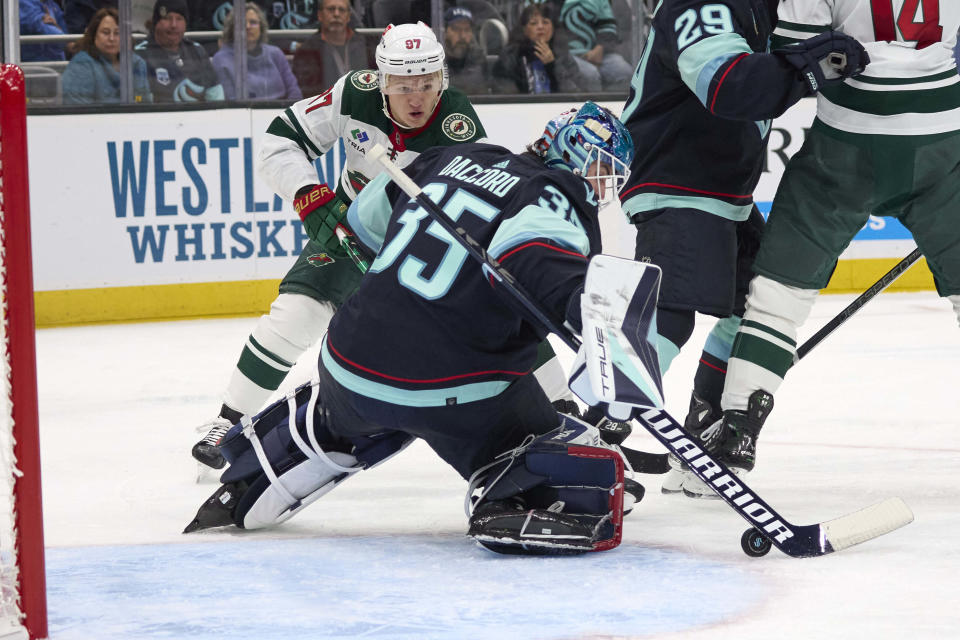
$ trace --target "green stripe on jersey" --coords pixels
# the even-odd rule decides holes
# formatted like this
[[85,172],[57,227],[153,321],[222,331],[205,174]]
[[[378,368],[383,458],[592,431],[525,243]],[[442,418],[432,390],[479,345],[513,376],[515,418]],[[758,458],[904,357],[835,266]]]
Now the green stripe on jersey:
[[823,33],[830,30],[830,25],[818,25],[798,23],[789,22],[781,19],[777,21],[776,31],[794,31],[815,34]]
[[314,155],[320,156],[322,153],[313,143],[304,131],[291,107],[284,111],[292,127],[296,130],[298,143],[299,141],[302,146],[307,145]]
[[888,116],[909,113],[937,113],[960,108],[960,82],[943,87],[923,90],[895,90],[871,91],[859,89],[846,84],[822,88],[821,93],[826,99],[835,104],[857,112],[882,116]]
[[267,133],[294,141],[302,149],[305,154],[309,153],[301,138],[292,127],[285,122],[279,115],[270,124],[267,129]]
[[938,81],[958,77],[958,73],[956,69],[951,69],[941,73],[925,76],[894,78],[884,78],[861,75],[855,77],[855,81],[867,84],[882,85],[904,85],[925,83]]

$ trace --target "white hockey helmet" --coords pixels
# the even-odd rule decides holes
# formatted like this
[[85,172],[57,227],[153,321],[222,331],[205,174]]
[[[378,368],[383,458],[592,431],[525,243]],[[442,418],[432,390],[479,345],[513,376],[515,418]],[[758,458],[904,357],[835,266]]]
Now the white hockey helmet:
[[449,81],[444,49],[432,30],[421,21],[414,24],[388,25],[383,32],[375,53],[380,89],[386,96],[389,91],[389,76],[407,77],[428,75],[438,73],[438,93],[448,88]]

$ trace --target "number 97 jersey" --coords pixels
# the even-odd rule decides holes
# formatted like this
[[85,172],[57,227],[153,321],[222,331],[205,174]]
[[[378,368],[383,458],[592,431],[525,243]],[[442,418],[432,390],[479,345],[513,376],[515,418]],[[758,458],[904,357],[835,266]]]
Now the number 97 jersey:
[[772,43],[773,49],[833,29],[854,37],[865,46],[871,61],[864,73],[837,86],[825,88],[818,96],[818,119],[835,128],[852,133],[898,135],[920,135],[944,133],[960,130],[960,81],[953,52],[960,26],[960,0],[782,0],[778,10],[778,22]]

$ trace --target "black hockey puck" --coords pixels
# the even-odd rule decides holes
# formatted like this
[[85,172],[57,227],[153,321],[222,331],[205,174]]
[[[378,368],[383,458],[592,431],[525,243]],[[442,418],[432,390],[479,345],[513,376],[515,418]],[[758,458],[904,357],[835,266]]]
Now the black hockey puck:
[[741,537],[741,546],[743,550],[748,556],[755,557],[761,557],[765,555],[770,551],[772,544],[768,538],[755,528],[752,528],[745,531]]

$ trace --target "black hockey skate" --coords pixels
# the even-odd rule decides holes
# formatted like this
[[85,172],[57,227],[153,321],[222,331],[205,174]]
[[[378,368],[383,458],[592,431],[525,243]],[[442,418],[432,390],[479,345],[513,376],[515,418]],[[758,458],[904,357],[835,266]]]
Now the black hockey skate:
[[182,533],[190,533],[210,528],[232,525],[234,524],[233,513],[239,499],[248,488],[245,482],[223,484],[202,504],[195,517],[186,527]]
[[[755,465],[757,437],[763,424],[773,407],[773,395],[761,389],[753,392],[748,400],[747,411],[729,410],[724,412],[722,421],[717,422],[700,436],[705,442],[704,447],[713,454],[736,474],[748,473]],[[683,483],[682,491],[686,496],[696,498],[719,498],[712,488],[688,471]]]
[[722,443],[718,454],[719,459],[732,469],[747,472],[751,471],[755,465],[757,437],[765,421],[773,407],[773,395],[760,389],[753,392],[748,400],[747,412],[731,410],[724,412],[722,435]]
[[199,427],[198,431],[207,431],[206,435],[194,445],[191,451],[192,456],[199,462],[213,469],[221,469],[226,465],[226,461],[221,454],[219,446],[223,438],[232,426],[241,420],[243,414],[223,404],[218,417]]
[[629,422],[623,422],[613,421],[608,418],[599,407],[591,407],[583,414],[583,420],[588,423],[595,426],[600,432],[600,436],[603,441],[610,445],[621,445],[632,432],[632,428]]

